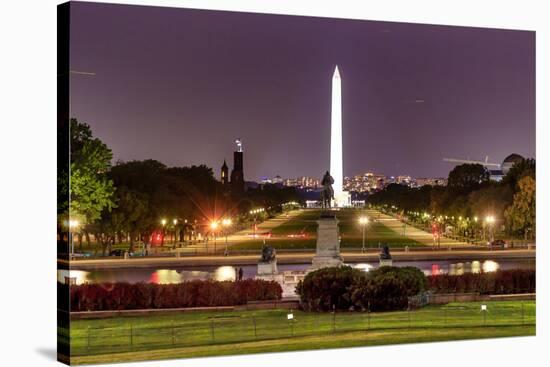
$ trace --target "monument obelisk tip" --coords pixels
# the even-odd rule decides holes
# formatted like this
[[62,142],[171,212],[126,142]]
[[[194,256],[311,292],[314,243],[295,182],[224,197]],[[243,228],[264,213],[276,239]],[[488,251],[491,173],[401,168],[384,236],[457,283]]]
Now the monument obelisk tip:
[[335,70],[333,76],[333,78],[340,78],[339,69],[338,70],[338,65],[336,65]]

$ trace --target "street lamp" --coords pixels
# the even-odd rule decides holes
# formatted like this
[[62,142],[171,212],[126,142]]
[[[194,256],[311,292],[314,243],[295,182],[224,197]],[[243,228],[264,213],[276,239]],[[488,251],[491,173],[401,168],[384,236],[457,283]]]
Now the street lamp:
[[485,218],[485,220],[486,222],[489,227],[490,231],[490,241],[491,243],[494,239],[494,234],[493,225],[495,221],[495,217],[491,215],[490,215]]
[[177,221],[178,223],[177,219],[173,219],[173,227],[174,225],[173,232],[173,247],[175,248],[176,241],[177,237],[176,229]]
[[366,252],[365,251],[365,228],[369,221],[368,217],[364,216],[363,216],[359,218],[359,222],[362,228],[362,253]]
[[216,221],[212,221],[210,225],[212,232],[213,230],[214,236],[214,253],[216,252],[217,242],[216,235],[216,231],[219,225],[220,224]]
[[164,244],[165,228],[166,223],[167,223],[166,219],[162,219],[161,221],[162,227],[162,233],[161,244],[161,248]]
[[263,212],[264,210],[263,208],[259,208],[257,209],[252,210],[249,212],[252,216],[253,214],[254,224],[254,228],[253,237],[256,238],[256,232],[257,222],[256,224],[257,218],[257,214]]
[[77,220],[69,220],[69,232],[70,236],[69,236],[71,244],[71,257],[74,257],[74,244],[73,233],[75,230],[79,225],[79,221]]
[[228,254],[228,229],[231,225],[232,224],[232,220],[228,218],[226,218],[222,220],[222,224],[225,228],[225,251],[224,255],[227,256]]

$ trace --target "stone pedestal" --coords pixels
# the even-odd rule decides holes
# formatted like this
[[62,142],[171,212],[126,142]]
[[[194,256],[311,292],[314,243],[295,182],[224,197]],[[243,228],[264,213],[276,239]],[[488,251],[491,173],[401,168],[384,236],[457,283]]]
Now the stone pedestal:
[[274,260],[270,262],[259,262],[258,265],[257,275],[260,276],[265,276],[278,275],[277,262],[278,261]]
[[389,259],[380,259],[379,262],[380,267],[385,266],[392,266],[392,262],[393,263],[391,258]]
[[312,261],[312,270],[328,267],[337,267],[343,265],[343,259],[340,252],[338,221],[333,213],[324,213],[317,222],[318,223],[317,234],[316,254]]

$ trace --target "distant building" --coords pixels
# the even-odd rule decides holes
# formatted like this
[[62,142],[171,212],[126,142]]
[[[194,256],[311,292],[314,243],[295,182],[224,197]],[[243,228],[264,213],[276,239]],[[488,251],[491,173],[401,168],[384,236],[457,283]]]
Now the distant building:
[[371,173],[372,172],[366,172],[366,173],[359,175],[344,178],[344,188],[346,191],[362,193],[367,192],[377,191],[383,189],[389,182],[388,178],[384,175]]
[[446,186],[447,184],[447,178],[416,178],[415,181],[416,187],[421,187],[426,185],[435,186]]
[[274,178],[273,176],[272,183],[275,184],[283,183],[283,180],[281,176],[277,175]]
[[303,176],[301,177],[295,178],[281,179],[284,186],[295,187],[302,189],[318,189],[320,186],[320,180],[316,178],[312,177]]
[[515,153],[512,153],[504,159],[503,163],[501,165],[501,170],[504,177],[507,174],[514,164],[519,163],[521,163],[524,159],[525,158],[520,155]]
[[223,185],[227,185],[229,182],[229,171],[225,159],[221,168],[221,181]]
[[243,165],[243,155],[242,142],[240,138],[236,140],[237,147],[237,151],[234,151],[234,156],[233,169],[231,173],[230,179],[231,187],[234,192],[241,192],[245,190],[244,174]]

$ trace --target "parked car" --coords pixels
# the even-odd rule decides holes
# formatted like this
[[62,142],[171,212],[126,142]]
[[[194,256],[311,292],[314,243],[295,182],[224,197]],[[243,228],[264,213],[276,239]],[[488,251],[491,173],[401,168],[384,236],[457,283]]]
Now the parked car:
[[497,239],[490,242],[488,242],[488,245],[489,249],[503,249],[508,247],[506,241],[505,241],[501,239]]
[[111,256],[124,256],[124,253],[127,251],[120,249],[114,249],[116,250],[112,250],[109,254]]

